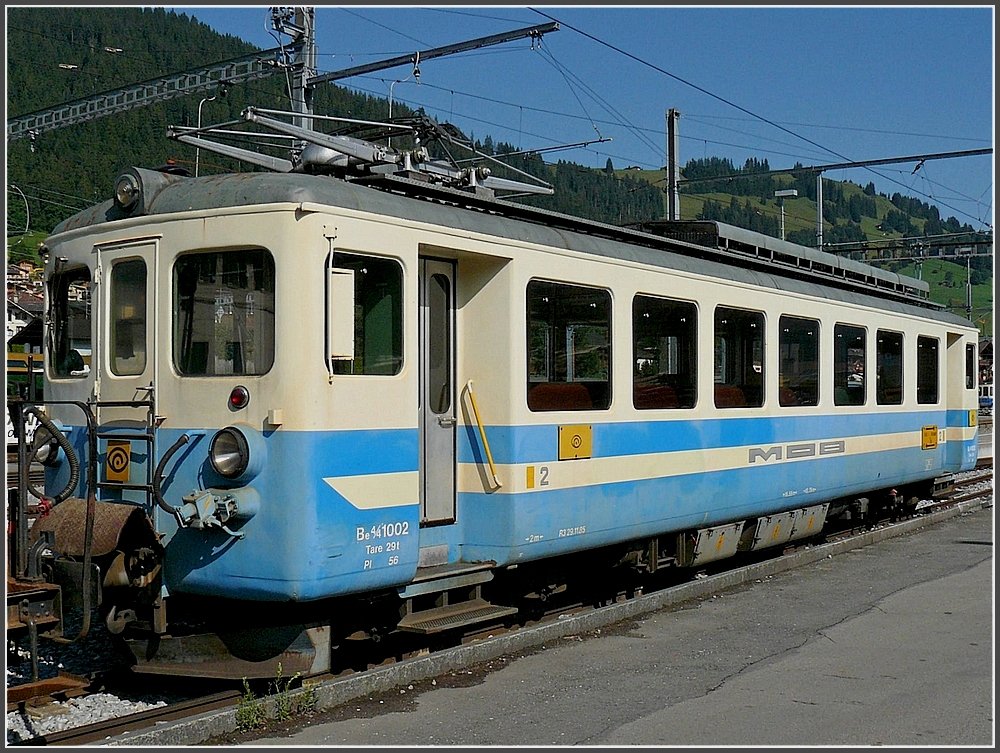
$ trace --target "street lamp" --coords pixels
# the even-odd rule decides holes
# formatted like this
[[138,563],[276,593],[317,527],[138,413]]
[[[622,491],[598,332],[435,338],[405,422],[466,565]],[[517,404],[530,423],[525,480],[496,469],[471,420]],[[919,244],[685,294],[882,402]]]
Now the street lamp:
[[795,189],[787,189],[783,190],[778,190],[774,192],[774,196],[778,201],[780,209],[780,234],[781,240],[785,240],[784,204],[784,198],[798,197],[798,191]]
[[[200,131],[202,123],[202,107],[207,102],[216,100],[220,96],[225,97],[229,89],[224,86],[219,89],[217,93],[209,97],[204,98],[199,102],[197,120],[197,128],[200,136]],[[199,173],[200,148],[196,147],[196,151],[195,170],[194,174],[197,178]]]
[[[388,108],[388,120],[391,125],[392,119],[393,89],[396,84],[405,82],[412,78],[418,83],[420,79],[420,70],[419,65],[420,55],[419,51],[415,53],[413,69],[410,75],[401,80],[397,79],[390,83],[389,89]],[[387,146],[391,147],[391,135],[387,141]]]
[[[197,120],[197,129],[200,131],[202,123],[202,108],[205,102],[217,100],[217,94],[204,98],[199,102]],[[196,147],[196,151],[195,170],[194,174],[197,178],[199,174],[200,148]]]

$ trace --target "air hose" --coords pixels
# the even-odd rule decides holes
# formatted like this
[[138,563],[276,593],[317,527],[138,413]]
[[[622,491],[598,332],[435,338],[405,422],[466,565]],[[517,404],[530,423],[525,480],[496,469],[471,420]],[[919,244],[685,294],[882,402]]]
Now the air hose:
[[155,471],[152,481],[154,496],[157,506],[181,522],[182,518],[180,508],[173,508],[164,500],[160,489],[160,485],[165,467],[174,454],[191,439],[187,434],[182,434],[174,444],[168,449],[159,462]]
[[[66,455],[70,471],[69,479],[66,485],[58,494],[49,497],[35,487],[26,471],[28,490],[36,497],[40,499],[50,499],[53,506],[67,499],[75,490],[80,478],[80,466],[78,458],[66,435],[46,416],[34,406],[25,406],[24,413],[34,415],[38,420],[41,427],[45,429],[63,450]],[[42,446],[40,445],[32,450],[32,460]]]

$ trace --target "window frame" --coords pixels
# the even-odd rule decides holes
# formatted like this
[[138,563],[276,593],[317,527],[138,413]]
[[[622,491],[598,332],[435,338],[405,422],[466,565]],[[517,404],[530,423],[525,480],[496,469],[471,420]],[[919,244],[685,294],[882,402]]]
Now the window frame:
[[[713,387],[713,404],[716,409],[723,410],[738,408],[760,408],[764,406],[767,374],[767,326],[768,318],[764,311],[718,304],[713,311],[712,347],[713,367],[712,373]],[[745,321],[745,326],[736,332],[738,353],[730,353],[729,340],[725,339],[726,332],[720,333],[720,316],[736,316]],[[742,333],[747,329],[756,329],[759,322],[759,338],[749,337]],[[760,368],[759,377],[750,378],[751,372],[756,373],[754,362],[759,358]],[[729,374],[730,370],[738,372],[739,381],[734,381]],[[728,325],[728,319],[722,319],[721,324]],[[758,323],[750,323],[753,318]],[[722,358],[720,363],[720,349]],[[759,390],[759,394],[752,393]]]
[[[333,377],[367,377],[390,378],[397,377],[403,372],[406,361],[405,333],[406,321],[406,276],[404,266],[401,259],[397,257],[334,247],[325,259],[326,268],[339,269],[350,269],[355,271],[355,288],[354,292],[355,312],[354,358],[332,359],[327,367]],[[394,370],[390,373],[382,373],[371,371],[354,372],[355,366],[359,360],[365,362],[365,358],[358,359],[358,350],[365,347],[366,337],[358,337],[359,318],[357,318],[359,301],[364,296],[359,296],[359,290],[365,285],[365,281],[352,266],[344,266],[342,257],[348,257],[360,264],[366,260],[392,267],[395,274],[396,291],[394,299],[390,298],[392,325],[392,330],[389,336],[396,350],[388,360],[395,363]],[[362,316],[360,325],[366,335],[366,318]]]
[[968,390],[976,390],[978,386],[978,343],[966,343],[965,358],[966,373],[965,374],[965,388]]
[[[52,379],[84,379],[90,375],[93,364],[87,364],[85,358],[74,345],[73,337],[74,323],[81,320],[87,323],[89,352],[92,358],[94,345],[94,277],[90,268],[83,264],[61,269],[53,274],[47,283],[48,291],[47,316],[52,323],[48,330],[45,345],[45,367]],[[82,316],[73,316],[74,302],[70,297],[70,290],[75,285],[84,285],[86,292]]]
[[[177,255],[173,262],[170,275],[171,285],[171,337],[170,362],[173,370],[180,378],[207,378],[260,377],[272,372],[277,356],[277,268],[273,252],[264,246],[244,246],[225,248],[191,249]],[[198,257],[216,256],[214,276],[236,273],[246,275],[248,266],[245,262],[239,270],[219,270],[220,261],[223,257],[242,253],[260,254],[265,263],[262,267],[263,282],[270,283],[270,289],[261,291],[271,295],[269,315],[261,318],[269,318],[269,339],[266,335],[259,340],[269,347],[265,368],[257,367],[252,371],[244,369],[227,373],[197,372],[183,369],[180,363],[183,345],[183,337],[181,333],[182,303],[179,278],[181,266]],[[235,298],[215,305],[229,306],[233,309],[222,316],[235,316],[235,311],[246,308],[242,315],[244,319],[252,311],[256,319],[257,310],[252,306],[238,304]],[[198,302],[194,300],[194,294],[202,283],[199,276],[191,295],[192,306],[198,306]],[[245,340],[231,341],[240,344],[240,359],[246,362],[242,344]],[[207,365],[210,354],[206,349],[205,357]],[[192,331],[196,321],[192,312]],[[193,348],[188,354],[189,362],[194,352]],[[213,287],[222,288],[221,284],[213,283]],[[262,304],[260,312],[268,312]]]
[[[868,330],[867,326],[846,322],[835,322],[833,330],[833,397],[835,407],[855,407],[867,405],[868,377]],[[843,330],[851,330],[861,333],[862,342],[860,348],[847,343],[842,344],[840,339],[846,335],[855,338],[859,335]],[[861,368],[859,384],[852,378],[856,372],[854,367],[858,359],[857,350],[861,352],[860,358]],[[856,398],[852,400],[842,399],[847,398]]]
[[[941,400],[941,339],[930,335],[918,335],[916,339],[916,401],[918,405],[938,405]],[[933,369],[934,381],[934,395],[932,400],[926,399],[923,395],[927,388],[924,383],[925,366],[931,363],[922,361],[921,350],[926,344],[933,345],[934,353]]]
[[[821,398],[820,361],[822,342],[821,320],[794,314],[780,314],[778,320],[778,346],[777,350],[778,362],[778,402],[780,407],[789,407],[804,406],[813,407],[818,406]],[[785,379],[783,349],[783,337],[787,325],[792,321],[810,326],[815,330],[812,340],[812,352],[815,362],[815,367],[810,375],[814,383],[810,390],[806,381],[807,388],[802,390],[796,390],[785,384]],[[789,391],[799,395],[804,394],[808,396],[808,402],[798,398],[793,402],[786,402]],[[803,379],[803,372],[797,369],[793,376],[797,379]],[[801,345],[803,341],[799,340],[789,341],[787,345]]]
[[[691,301],[638,292],[633,295],[631,308],[632,320],[632,405],[637,410],[680,409],[694,409],[698,403],[699,313],[697,304]],[[662,338],[681,332],[688,337],[677,336],[677,354],[678,372],[657,371],[657,385],[644,385],[640,383],[639,364],[639,329],[637,325],[638,307],[642,300],[654,301],[669,307],[692,320],[684,331],[680,329],[656,332],[654,336]],[[651,388],[647,396],[641,398],[639,390],[647,387]],[[665,378],[676,375],[676,379]]]
[[[524,331],[526,404],[530,412],[575,411],[609,411],[613,402],[614,352],[614,298],[610,289],[589,284],[544,278],[530,278],[525,285],[525,327]],[[548,286],[550,294],[557,291],[588,292],[601,301],[605,314],[598,323],[584,318],[574,323],[572,313],[560,312],[554,308],[566,298],[551,302],[553,308],[543,322],[532,315],[537,301],[532,295],[534,287]],[[570,352],[569,341],[576,343],[575,332],[587,333],[583,328],[603,328],[605,334],[603,342],[592,348],[599,362],[603,360],[605,377],[601,379],[576,378],[577,357],[583,350]],[[537,331],[542,331],[544,376],[532,369],[538,362],[535,340]],[[588,303],[584,300],[578,304],[570,302],[567,306],[594,305],[595,301]],[[534,325],[539,322],[545,325],[544,331],[537,329]],[[539,389],[544,384],[552,387]],[[552,378],[561,374],[561,379]]]
[[[876,405],[902,405],[904,401],[906,380],[905,356],[906,336],[901,331],[876,328],[875,369],[876,389]],[[884,386],[883,381],[888,375],[883,373],[883,360],[893,354],[883,354],[882,341],[883,336],[898,337],[899,344],[898,351],[898,375],[899,379],[898,396],[896,400],[884,399],[889,389],[894,389]]]

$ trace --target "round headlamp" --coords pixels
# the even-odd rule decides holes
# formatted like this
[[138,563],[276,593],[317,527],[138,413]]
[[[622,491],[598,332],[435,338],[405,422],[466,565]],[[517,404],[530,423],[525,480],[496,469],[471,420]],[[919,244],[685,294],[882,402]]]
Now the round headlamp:
[[209,459],[214,470],[223,477],[231,479],[237,478],[247,471],[250,461],[250,452],[248,440],[241,431],[234,427],[228,427],[216,433],[211,442],[209,454]]
[[141,193],[141,188],[136,177],[127,173],[120,176],[116,181],[114,191],[114,199],[119,208],[126,211],[130,210],[136,203]]

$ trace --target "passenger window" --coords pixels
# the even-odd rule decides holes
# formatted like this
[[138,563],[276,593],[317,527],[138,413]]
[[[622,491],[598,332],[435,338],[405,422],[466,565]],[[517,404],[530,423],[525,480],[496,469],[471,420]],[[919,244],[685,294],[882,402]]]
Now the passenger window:
[[111,352],[110,367],[113,374],[120,375],[138,375],[144,372],[146,364],[146,263],[139,258],[114,264],[111,276],[110,304]]
[[692,408],[696,401],[697,367],[697,309],[693,304],[638,295],[633,299],[633,404],[638,409]]
[[782,316],[779,321],[779,404],[783,406],[806,405],[813,406],[818,405],[819,395],[818,363],[819,353],[819,321],[789,316]]
[[977,364],[976,349],[976,344],[966,344],[966,377],[965,375],[966,389],[976,389]]
[[903,337],[901,333],[879,330],[877,334],[876,353],[876,400],[879,405],[898,405],[903,403]]
[[863,405],[865,401],[866,353],[866,331],[863,327],[841,324],[836,324],[834,331],[834,405]]
[[270,253],[262,249],[187,254],[178,258],[174,267],[173,288],[173,359],[178,372],[188,376],[258,375],[268,372],[273,364],[275,333],[274,311],[275,287],[274,263]]
[[764,317],[761,313],[722,307],[718,307],[715,312],[714,390],[715,406],[721,408],[760,407],[763,403],[764,363]]
[[923,336],[917,338],[917,403],[922,404],[934,404],[938,403],[939,379],[939,361],[938,357],[939,345],[939,339]]
[[529,409],[533,411],[606,409],[610,406],[611,298],[607,290],[532,280],[527,287],[527,400]]
[[91,356],[91,279],[89,270],[84,266],[54,274],[49,283],[49,317],[51,324],[47,346],[48,352],[46,359],[55,377],[84,377],[90,372],[89,360]]
[[403,337],[403,290],[401,265],[393,260],[339,252],[334,252],[332,266],[339,269],[348,269],[354,271],[354,359],[332,361],[332,373],[343,375],[372,375],[391,376],[399,373],[402,367]]

